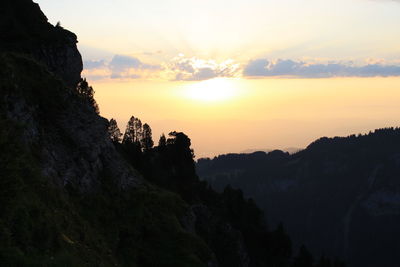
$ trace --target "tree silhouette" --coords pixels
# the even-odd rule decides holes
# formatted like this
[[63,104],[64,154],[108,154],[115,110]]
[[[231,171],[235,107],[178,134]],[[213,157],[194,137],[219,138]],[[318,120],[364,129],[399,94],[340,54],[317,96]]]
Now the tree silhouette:
[[135,131],[134,140],[136,143],[140,143],[142,139],[143,133],[143,129],[141,120],[139,118],[135,118],[134,121],[134,125]]
[[117,124],[116,120],[112,118],[109,122],[108,131],[110,138],[111,139],[113,143],[119,143],[121,140],[122,134]]
[[97,103],[94,98],[94,94],[95,92],[93,88],[94,87],[89,86],[88,81],[87,83],[86,78],[82,78],[84,79],[81,79],[77,86],[76,90],[79,96],[91,106],[98,115],[99,113],[99,107]]
[[133,116],[132,115],[128,122],[126,128],[123,138],[122,143],[125,144],[134,144],[135,142],[135,136],[136,138],[135,129],[135,117]]
[[185,134],[181,132],[178,132],[174,131],[169,133],[170,138],[167,139],[167,145],[175,147],[176,151],[183,155],[190,155],[191,160],[195,157],[193,149],[190,148],[191,144],[191,141],[189,137]]
[[148,151],[153,147],[154,143],[152,139],[152,131],[150,126],[146,123],[143,126],[143,130],[142,134],[141,145],[144,152]]
[[163,147],[165,147],[167,143],[166,138],[164,134],[164,132],[160,137],[158,145],[160,148]]
[[140,169],[142,168],[142,163],[143,157],[141,147],[140,138],[142,131],[141,123],[139,119],[132,116],[129,121],[128,121],[122,142],[122,148],[128,160],[135,168]]

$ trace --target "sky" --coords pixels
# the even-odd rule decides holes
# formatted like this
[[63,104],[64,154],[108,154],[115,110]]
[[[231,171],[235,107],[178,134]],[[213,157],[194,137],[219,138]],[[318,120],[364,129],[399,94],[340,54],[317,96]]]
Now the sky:
[[78,35],[78,45],[84,60],[83,75],[95,89],[101,115],[109,119],[116,118],[122,131],[132,115],[151,125],[156,143],[160,134],[175,130],[185,132],[191,139],[197,157],[214,156],[223,153],[265,149],[303,148],[319,137],[366,133],[376,128],[400,125],[400,0],[229,0],[146,0],[96,0],[36,0],[52,24],[58,23]]

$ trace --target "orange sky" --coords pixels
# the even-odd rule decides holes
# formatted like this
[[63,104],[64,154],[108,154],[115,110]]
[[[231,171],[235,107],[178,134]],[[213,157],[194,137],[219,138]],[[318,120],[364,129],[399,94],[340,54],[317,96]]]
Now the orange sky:
[[[142,81],[130,82],[103,82],[93,83],[102,115],[108,118],[116,118],[122,131],[131,115],[141,118],[143,122],[148,122],[153,129],[154,137],[156,143],[160,134],[175,130],[187,133],[192,140],[197,157],[212,156],[222,153],[243,151],[249,149],[265,149],[294,147],[303,148],[317,138],[324,136],[349,135],[355,133],[364,133],[376,128],[400,125],[400,78],[340,78],[318,79],[226,79],[203,82]],[[208,95],[219,88],[214,88],[215,84],[227,94],[227,98],[202,97],[203,90]],[[199,90],[193,97],[189,92]]]
[[213,156],[221,153],[238,152],[249,149],[268,149],[294,147],[303,148],[318,137],[364,133],[379,127],[400,126],[400,1],[396,0],[213,0],[150,0],[146,1],[128,0],[109,1],[103,0],[36,0],[53,25],[60,20],[62,26],[77,34],[85,68],[83,75],[94,87],[102,115],[108,118],[116,118],[122,131],[131,114],[152,125],[156,143],[160,134],[175,130],[185,132],[191,138],[197,156]]

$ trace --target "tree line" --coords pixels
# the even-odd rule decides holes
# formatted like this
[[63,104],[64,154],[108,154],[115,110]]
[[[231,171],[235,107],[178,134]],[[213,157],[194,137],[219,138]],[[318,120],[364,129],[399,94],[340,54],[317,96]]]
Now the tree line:
[[152,130],[150,126],[146,123],[142,124],[141,120],[133,116],[132,115],[127,124],[124,134],[122,134],[117,124],[116,120],[112,118],[109,122],[108,131],[110,137],[113,143],[116,144],[121,143],[125,145],[130,145],[138,147],[141,151],[145,152],[153,148],[154,144],[152,137]]

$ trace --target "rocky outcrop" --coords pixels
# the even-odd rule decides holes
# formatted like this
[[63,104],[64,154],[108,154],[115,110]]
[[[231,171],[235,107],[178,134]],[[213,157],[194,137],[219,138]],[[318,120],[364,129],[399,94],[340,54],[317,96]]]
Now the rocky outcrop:
[[77,48],[77,36],[71,32],[64,29],[60,25],[55,26],[51,25],[36,3],[29,0],[16,0],[14,1],[1,1],[0,6],[0,52],[14,52],[26,54],[32,56],[38,61],[47,66],[48,70],[55,74],[64,81],[68,87],[75,88],[80,79],[80,75],[83,68],[82,58]]
[[48,23],[47,19],[38,6],[30,0],[16,0],[0,2],[0,32],[1,40],[0,44],[2,85],[1,92],[1,101],[8,119],[16,124],[21,125],[23,142],[32,149],[40,149],[40,153],[36,152],[40,159],[43,173],[55,183],[62,186],[71,185],[82,191],[90,191],[96,188],[101,177],[107,175],[117,178],[120,187],[127,187],[138,183],[140,179],[138,174],[127,164],[122,159],[107,136],[107,121],[99,116],[85,103],[81,101],[74,90],[81,78],[82,64],[82,59],[76,45],[77,39],[76,35],[64,29],[60,25],[54,26]]
[[68,87],[75,88],[81,78],[81,74],[83,67],[82,58],[76,46],[77,40],[71,36],[68,40],[68,42],[63,44],[54,44],[42,45],[34,50],[33,53],[34,57],[39,61],[45,64],[51,72],[55,74],[63,80]]
[[[1,78],[9,82],[2,84],[1,93],[2,106],[8,119],[21,127],[22,142],[37,155],[42,166],[42,173],[57,185],[62,186],[70,186],[84,192],[96,190],[100,180],[106,176],[113,177],[121,188],[125,188],[135,186],[141,183],[140,175],[122,159],[109,138],[107,130],[108,121],[96,114],[92,107],[80,99],[78,95],[66,87],[42,66],[30,59],[12,55],[3,55],[1,59]],[[29,72],[25,72],[27,68]]]

